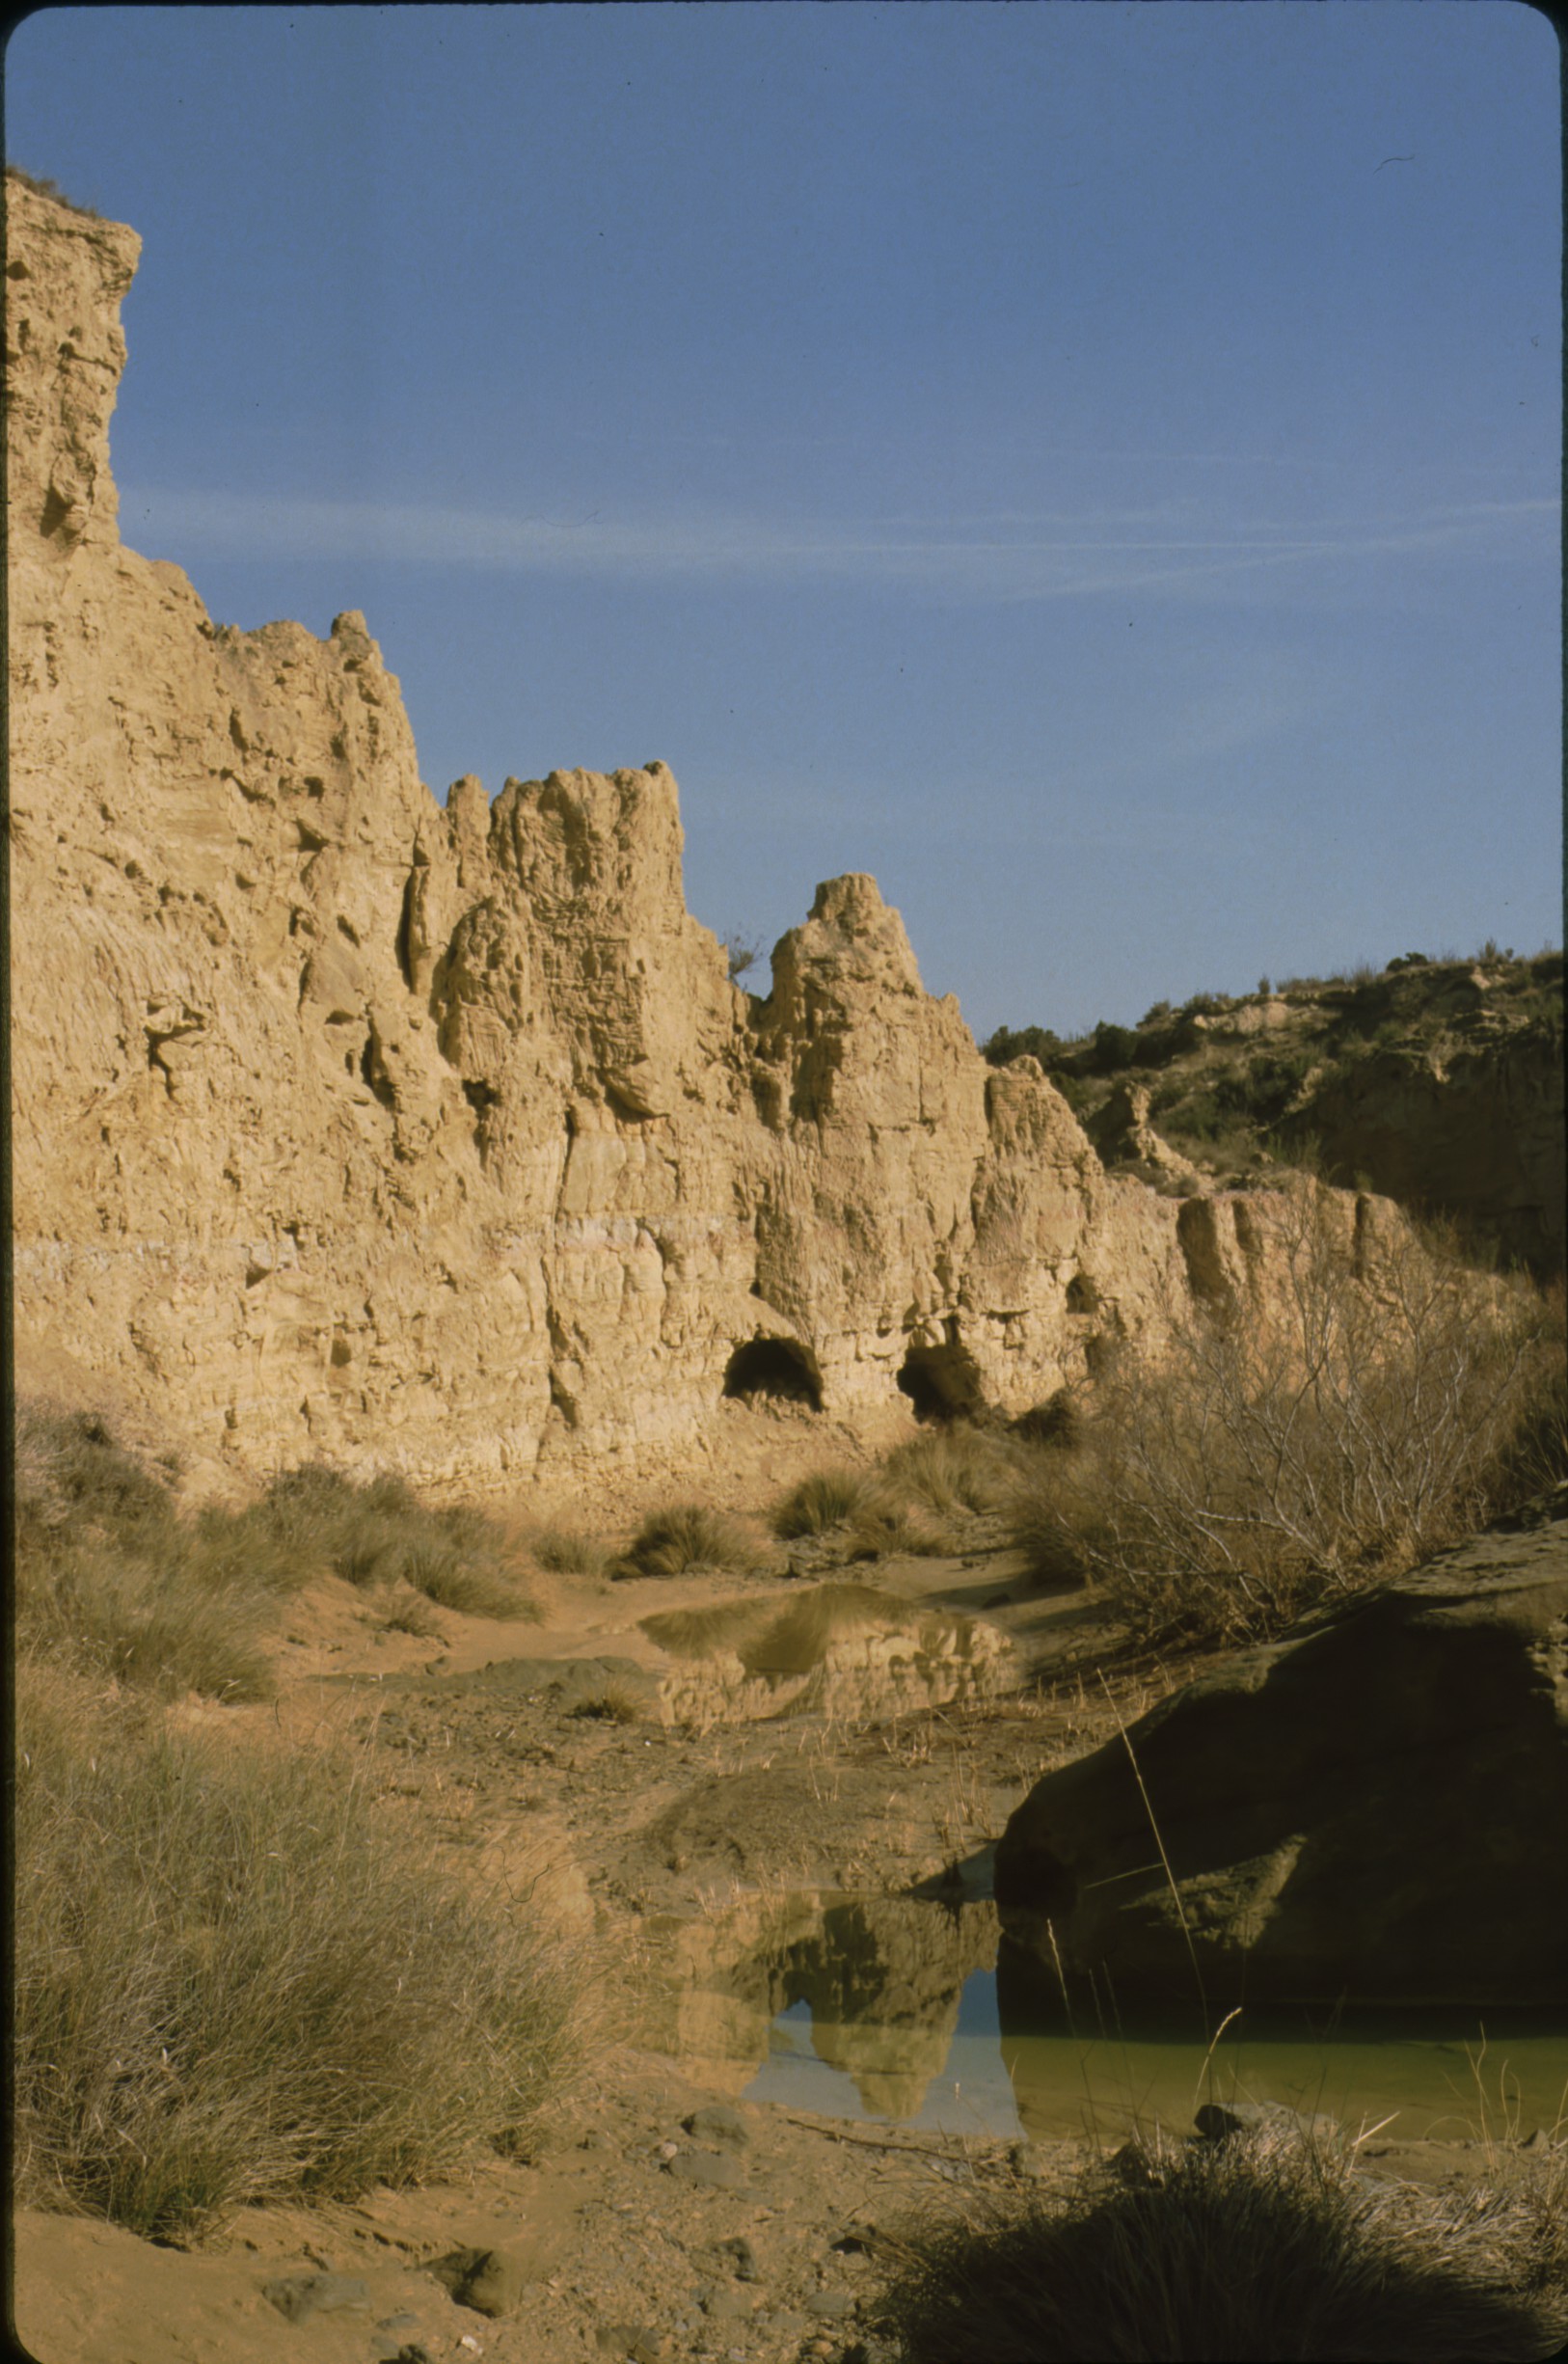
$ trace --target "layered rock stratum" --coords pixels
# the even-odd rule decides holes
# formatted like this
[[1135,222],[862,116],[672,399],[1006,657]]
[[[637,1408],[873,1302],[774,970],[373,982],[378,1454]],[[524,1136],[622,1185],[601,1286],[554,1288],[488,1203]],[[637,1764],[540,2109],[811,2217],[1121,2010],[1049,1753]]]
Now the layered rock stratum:
[[118,316],[140,253],[135,233],[7,178],[14,1283],[18,1377],[134,1409],[202,1468],[260,1476],[309,1456],[460,1485],[509,1482],[586,1454],[641,1470],[673,1466],[700,1445],[727,1393],[779,1392],[851,1418],[916,1400],[1018,1411],[1085,1372],[1108,1339],[1147,1332],[1189,1297],[1264,1271],[1270,1233],[1266,1197],[1166,1195],[1105,1169],[1061,1096],[1031,1060],[988,1070],[952,999],[926,994],[902,922],[864,875],[830,880],[776,949],[766,1001],[731,983],[723,949],[685,910],[677,785],[664,765],[509,780],[495,802],[469,776],[440,805],[423,783],[398,687],[361,615],[340,614],[324,641],[291,621],[245,632],[214,622],[183,573],[121,542],[107,432],[125,352]]

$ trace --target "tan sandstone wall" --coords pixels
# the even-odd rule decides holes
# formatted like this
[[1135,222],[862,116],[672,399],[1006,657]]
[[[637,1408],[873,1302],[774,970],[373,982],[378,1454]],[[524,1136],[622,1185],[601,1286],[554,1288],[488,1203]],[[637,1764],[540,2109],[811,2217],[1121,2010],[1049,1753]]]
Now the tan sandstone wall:
[[360,615],[339,616],[326,641],[286,621],[248,634],[214,624],[185,576],[121,544],[107,427],[125,353],[117,316],[140,250],[134,233],[7,181],[15,1318],[20,1371],[71,1371],[75,1388],[137,1407],[197,1459],[260,1474],[311,1454],[467,1485],[516,1478],[585,1452],[643,1468],[678,1462],[712,1421],[734,1351],[759,1336],[790,1342],[831,1413],[899,1404],[898,1375],[912,1348],[936,1385],[1017,1411],[1082,1372],[1101,1337],[1145,1329],[1189,1275],[1257,1261],[1258,1223],[1227,1200],[1189,1209],[1104,1169],[1061,1098],[1030,1061],[989,1072],[952,1000],[926,994],[901,922],[865,876],[830,881],[776,951],[767,1003],[730,984],[719,943],[685,910],[677,786],[664,767],[509,782],[494,803],[468,778],[440,806],[422,783],[400,694]]

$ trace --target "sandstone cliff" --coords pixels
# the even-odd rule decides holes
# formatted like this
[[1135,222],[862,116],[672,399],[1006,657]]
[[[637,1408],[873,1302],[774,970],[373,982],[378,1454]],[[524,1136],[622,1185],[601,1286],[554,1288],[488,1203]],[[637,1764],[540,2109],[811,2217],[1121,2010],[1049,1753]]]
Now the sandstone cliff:
[[463,1484],[501,1481],[582,1452],[656,1468],[689,1453],[727,1393],[774,1390],[851,1416],[903,1399],[1019,1410],[1083,1371],[1104,1335],[1139,1331],[1238,1251],[1233,1201],[1176,1202],[1104,1169],[1065,1101],[1031,1060],[988,1071],[952,1001],[926,995],[901,922],[865,876],[830,881],[777,950],[767,1002],[730,984],[720,945],[684,909],[676,784],[664,766],[509,781],[494,802],[468,777],[439,805],[422,783],[398,688],[360,615],[340,615],[325,642],[286,621],[248,634],[213,623],[184,575],[120,543],[106,431],[125,353],[117,316],[139,253],[135,234],[7,179],[15,1311],[19,1367],[137,1407],[197,1460],[258,1474],[313,1454]]

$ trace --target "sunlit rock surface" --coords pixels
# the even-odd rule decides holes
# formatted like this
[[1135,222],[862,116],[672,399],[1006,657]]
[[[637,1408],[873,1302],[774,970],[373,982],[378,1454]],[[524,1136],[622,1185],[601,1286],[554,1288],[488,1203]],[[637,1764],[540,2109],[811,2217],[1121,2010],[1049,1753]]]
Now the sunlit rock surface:
[[[1030,1060],[988,1071],[952,1001],[926,994],[902,924],[866,876],[829,881],[776,950],[766,1002],[731,984],[719,942],[685,910],[677,786],[664,765],[509,781],[493,804],[471,776],[440,806],[423,783],[398,688],[360,614],[339,615],[325,640],[290,621],[248,633],[214,622],[177,566],[143,559],[120,542],[107,431],[125,352],[118,315],[139,254],[135,234],[8,180],[14,1286],[19,1383],[125,1408],[183,1453],[194,1484],[259,1475],[312,1456],[473,1488],[581,1458],[649,1474],[689,1464],[727,1392],[781,1392],[844,1417],[902,1404],[1018,1411],[1084,1373],[1102,1344],[1151,1329],[1189,1298],[1193,1257],[1174,1200],[1106,1172],[1061,1097]],[[1238,1218],[1221,1209],[1201,1246],[1222,1264]]]

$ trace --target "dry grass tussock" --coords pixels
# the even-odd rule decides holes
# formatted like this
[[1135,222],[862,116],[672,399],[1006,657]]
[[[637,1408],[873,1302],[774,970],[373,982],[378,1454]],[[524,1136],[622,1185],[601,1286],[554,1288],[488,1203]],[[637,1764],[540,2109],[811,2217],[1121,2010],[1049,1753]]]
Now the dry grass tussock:
[[238,2205],[269,2198],[340,2196],[450,2168],[487,2146],[526,2150],[585,2048],[579,2022],[594,1992],[588,1954],[517,1896],[479,1896],[447,1876],[427,1845],[377,1809],[363,1759],[177,1732],[144,1699],[108,1700],[68,1671],[24,1659],[17,1670],[15,2081],[17,2189],[25,2203],[100,2212],[145,2236],[201,2227]]
[[601,1576],[605,1573],[608,1557],[603,1545],[594,1538],[578,1531],[545,1526],[530,1532],[527,1538],[527,1551],[534,1563],[546,1573]]
[[967,1548],[970,1523],[976,1516],[1014,1510],[1039,1453],[1035,1444],[1001,1428],[958,1422],[917,1436],[894,1450],[861,1489],[845,1526],[850,1558],[869,1560],[894,1555],[947,1556]]
[[1562,2226],[1568,2165],[1561,2154],[1525,2178],[1462,2197],[1377,2180],[1357,2172],[1352,2148],[1269,2128],[1212,2143],[1146,2136],[1084,2180],[1064,2206],[1038,2199],[974,2205],[964,2220],[912,2237],[884,2302],[908,2364],[1513,2364],[1553,2354],[1568,2330],[1568,2258]]
[[676,1576],[703,1569],[742,1574],[756,1567],[760,1556],[747,1535],[736,1522],[701,1504],[671,1505],[647,1518],[622,1555],[611,1565],[608,1573],[617,1578]]
[[16,164],[6,165],[6,179],[17,182],[35,194],[54,200],[71,211],[92,220],[100,221],[105,218],[97,208],[71,199],[55,180],[47,177],[31,175]]
[[603,1721],[624,1725],[641,1721],[645,1702],[629,1684],[609,1679],[576,1702],[568,1712],[575,1720]]
[[892,1451],[873,1473],[831,1467],[808,1475],[776,1505],[770,1517],[773,1534],[787,1540],[843,1530],[848,1558],[868,1560],[901,1553],[916,1556],[940,1556],[963,1547],[967,1524],[974,1515],[1001,1510],[1013,1504],[1034,1454],[1028,1441],[1000,1429],[959,1422],[919,1435]]
[[470,1509],[428,1509],[393,1476],[358,1483],[324,1468],[307,1467],[280,1476],[261,1499],[238,1510],[211,1508],[182,1516],[172,1490],[172,1471],[149,1466],[121,1446],[101,1419],[40,1403],[19,1406],[15,1433],[15,1520],[18,1641],[27,1648],[105,1679],[169,1695],[191,1691],[229,1701],[268,1697],[273,1687],[266,1644],[282,1602],[314,1577],[333,1572],[362,1587],[389,1590],[391,1621],[420,1616],[407,1594],[465,1614],[526,1617],[535,1612],[513,1573],[515,1556],[496,1523]]
[[1476,1274],[1439,1238],[1400,1230],[1359,1273],[1311,1184],[1295,1192],[1285,1246],[1285,1290],[1269,1314],[1222,1305],[1183,1318],[1157,1362],[1129,1351],[1100,1376],[1075,1444],[1037,1458],[1015,1522],[1041,1580],[1098,1580],[1139,1638],[1156,1644],[1236,1644],[1269,1637],[1319,1601],[1405,1571],[1568,1472],[1568,1406],[1562,1302],[1523,1282]]
[[[435,1508],[421,1503],[402,1479],[389,1472],[359,1482],[323,1465],[310,1463],[276,1479],[261,1501],[236,1516],[267,1537],[276,1537],[310,1573],[331,1572],[361,1588],[404,1583],[439,1606],[466,1615],[511,1618],[535,1617],[535,1607],[518,1579],[523,1557],[499,1523],[469,1506]],[[236,1514],[206,1514],[220,1520]]]
[[849,1520],[863,1506],[868,1490],[868,1480],[856,1471],[833,1468],[808,1474],[773,1508],[770,1522],[773,1534],[781,1539],[792,1540],[824,1533]]
[[273,1684],[264,1642],[281,1602],[301,1581],[302,1570],[278,1537],[215,1515],[197,1523],[179,1518],[168,1479],[121,1449],[103,1424],[91,1416],[25,1404],[18,1408],[15,1432],[16,1634],[21,1646],[103,1678],[157,1692],[243,1699],[268,1696]]

